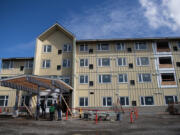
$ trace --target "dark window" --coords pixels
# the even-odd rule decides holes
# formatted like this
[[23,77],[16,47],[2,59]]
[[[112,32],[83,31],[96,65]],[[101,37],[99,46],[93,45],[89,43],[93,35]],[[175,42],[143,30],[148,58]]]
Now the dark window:
[[61,65],[57,65],[57,70],[61,70]]
[[89,81],[89,86],[93,86],[93,81]]
[[20,66],[20,71],[23,71],[24,70],[24,66]]
[[152,96],[146,96],[148,97],[143,97],[139,98],[141,99],[141,105],[154,105],[154,101]]
[[132,106],[136,106],[136,101],[132,101]]
[[123,105],[129,105],[129,98],[127,97],[120,97],[120,104]]
[[89,49],[89,54],[93,54],[93,49]]
[[131,48],[127,48],[128,53],[129,52],[132,52],[132,49]]
[[169,104],[178,102],[177,97],[178,96],[165,96],[165,100],[166,104]]
[[133,63],[129,63],[129,68],[133,68]]
[[93,69],[93,64],[89,64],[89,69]]
[[94,92],[90,92],[90,94],[94,94]]
[[176,62],[176,66],[179,67],[180,67],[180,62]]
[[169,52],[170,50],[168,43],[169,42],[157,42],[157,51],[162,52]]
[[58,50],[58,54],[62,54],[62,50]]
[[178,50],[177,46],[174,46],[173,49],[174,51],[178,51]]
[[134,80],[130,80],[130,84],[133,85],[135,85],[135,81]]
[[162,74],[161,75],[162,81],[167,81],[165,82],[170,81],[175,81],[174,74],[172,73],[164,73]]
[[172,62],[171,57],[159,57],[159,64],[172,64]]

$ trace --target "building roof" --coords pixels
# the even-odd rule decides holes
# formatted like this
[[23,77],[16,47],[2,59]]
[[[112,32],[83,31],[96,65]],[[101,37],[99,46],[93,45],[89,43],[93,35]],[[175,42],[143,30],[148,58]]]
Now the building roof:
[[35,58],[33,57],[13,57],[9,58],[2,58],[2,60],[33,60]]
[[20,76],[15,76],[10,78],[4,79],[0,79],[0,86],[8,87],[14,89],[21,90],[37,94],[38,92],[38,88],[41,91],[43,91],[47,89],[49,89],[55,92],[55,89],[60,89],[62,93],[63,92],[69,92],[73,90],[73,88],[69,85],[62,81],[58,79],[52,79],[44,77],[32,75],[18,75]]
[[158,41],[173,40],[179,40],[180,42],[180,37],[145,37],[141,38],[119,38],[105,39],[84,39],[78,40],[75,42],[80,43],[85,43],[89,42],[87,43],[94,42],[111,42],[126,41]]
[[61,25],[57,23],[54,24],[54,25],[49,28],[40,35],[39,35],[38,39],[43,40],[50,35],[55,31],[59,30],[63,32],[64,32],[64,34],[73,39],[74,37],[75,39],[75,35],[71,32],[69,31]]

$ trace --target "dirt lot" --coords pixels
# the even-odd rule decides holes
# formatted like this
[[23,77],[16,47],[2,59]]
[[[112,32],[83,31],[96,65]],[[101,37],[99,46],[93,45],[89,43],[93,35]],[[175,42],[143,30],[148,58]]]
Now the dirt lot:
[[11,118],[0,118],[0,135],[55,135],[59,135],[63,134],[68,135],[145,135],[143,134],[150,135],[180,135],[180,115],[173,116],[171,115],[159,114],[157,115],[140,115],[138,119],[132,125],[129,121],[129,117],[128,116],[124,116],[123,120],[121,122],[115,121],[102,121],[97,124],[96,125],[94,121],[87,121],[76,119],[71,119],[67,121],[66,120],[60,121],[49,121],[43,120],[37,121],[28,119],[20,118],[13,119]]

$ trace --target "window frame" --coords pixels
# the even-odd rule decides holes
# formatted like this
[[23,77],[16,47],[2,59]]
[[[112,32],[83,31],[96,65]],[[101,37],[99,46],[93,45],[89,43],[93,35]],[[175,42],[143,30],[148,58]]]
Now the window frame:
[[[89,59],[87,58],[80,58],[79,61],[79,66],[82,67],[89,67]],[[81,60],[83,60],[84,64],[85,65],[81,66]],[[86,66],[86,62],[87,60],[87,64]]]
[[[43,53],[51,53],[52,51],[52,45],[43,45]],[[48,51],[49,48],[47,47],[50,47],[50,51]]]
[[[68,53],[68,52],[72,52],[72,45],[70,44],[64,44],[63,46],[63,52]],[[64,47],[67,46],[67,50],[66,51]]]
[[[3,70],[7,70],[15,68],[13,67],[14,65],[14,61],[9,60],[11,61],[3,61],[2,59],[2,64],[1,69]],[[6,68],[4,68],[4,62],[9,62],[8,67]]]
[[[33,60],[27,60],[24,65],[24,68],[27,69],[32,69],[34,65],[34,64]],[[32,64],[32,68],[30,65]],[[32,62],[33,63],[31,63],[31,62]]]
[[[110,49],[110,47],[108,43],[100,43],[96,45],[96,50],[99,51],[109,51]],[[107,50],[103,50],[102,47],[103,45],[107,45],[108,47],[108,49]]]
[[[112,107],[113,103],[113,101],[111,96],[103,96],[102,99],[102,106],[105,107]],[[110,98],[111,100],[111,105],[108,105],[108,100],[107,99]],[[106,102],[104,106],[104,98],[105,99],[106,99],[105,103]]]
[[[42,60],[42,67],[43,69],[48,69],[48,68],[51,68],[51,60],[50,59],[44,59]],[[47,67],[47,61],[49,61],[49,67]],[[44,62],[46,63],[44,64]],[[45,66],[44,66],[45,65]]]
[[[63,59],[62,63],[62,67],[65,68],[70,68],[71,67],[71,63],[70,59]],[[67,65],[65,66],[64,67],[64,62],[65,60]]]
[[[116,51],[124,51],[127,48],[125,47],[125,43],[124,42],[116,43]],[[118,49],[118,46],[121,46],[120,48],[122,49]],[[123,47],[122,47],[123,46]]]
[[[89,47],[88,44],[80,44],[79,47],[79,52],[88,52],[89,51]],[[83,46],[83,50],[81,50],[81,46]],[[87,50],[86,51],[86,49],[87,49]]]
[[[128,66],[127,62],[127,58],[125,57],[118,57],[116,60],[117,66],[119,67]],[[119,65],[119,59],[121,59],[122,65]],[[124,61],[125,59],[125,63],[124,65]]]
[[[97,66],[100,67],[110,67],[111,65],[111,59],[109,58],[97,58]],[[109,65],[103,65],[103,59],[108,59],[109,61]],[[100,64],[99,66],[99,62],[100,60]]]
[[[154,106],[155,105],[154,98],[153,96],[140,96],[140,106]],[[146,102],[145,98],[149,98],[147,97],[152,97],[153,101],[153,104],[151,105],[147,105]],[[143,98],[143,101],[144,105],[142,105],[141,99]]]
[[[150,64],[149,57],[136,57],[136,66],[145,66],[149,66]],[[148,60],[148,64],[146,65],[142,65],[142,58],[147,58]],[[139,65],[138,64],[138,59],[139,61]]]
[[[134,49],[138,51],[148,50],[148,47],[146,42],[139,42],[135,42]],[[145,43],[143,44],[147,47],[145,49],[141,49],[140,46],[142,43]],[[137,48],[135,47],[138,46]]]
[[[120,105],[125,106],[130,106],[129,97],[130,96],[120,96],[119,99]],[[125,105],[122,105],[121,102],[121,98],[124,98],[125,100]],[[128,105],[127,102],[127,97],[128,99]]]
[[[88,97],[79,97],[79,107],[88,107],[89,106],[89,102]],[[80,102],[81,100],[80,101],[81,98],[84,99],[83,103],[84,101],[84,105],[81,106]],[[87,103],[86,105],[86,101],[87,99]]]
[[173,97],[173,103],[176,103],[175,99],[176,100],[175,98],[177,98],[177,103],[178,101],[178,96],[174,95],[166,95],[164,96],[165,104],[165,105],[169,105],[166,103],[166,97]]
[[[88,84],[89,80],[89,76],[87,75],[79,75],[79,84]],[[81,78],[82,76],[84,81],[82,82],[81,83]],[[87,83],[86,80],[86,76],[87,78]]]
[[[123,74],[118,74],[118,83],[121,84],[128,83],[128,74],[126,73],[121,73]],[[123,82],[120,82],[119,80],[119,76],[122,75],[123,75]],[[127,79],[127,81],[125,81],[125,80],[125,75]]]
[[[98,77],[98,83],[101,84],[108,84],[112,83],[112,75],[110,74],[99,74]],[[110,77],[110,82],[103,82],[103,76],[105,75],[109,75]],[[100,83],[99,77],[101,78],[101,82]],[[100,77],[100,76],[101,76],[102,77]]]
[[[137,74],[138,76],[138,83],[151,83],[152,81],[152,74],[150,73],[139,73]],[[150,81],[144,81],[143,76],[144,75],[146,74],[149,74],[150,76]],[[141,80],[143,81],[140,81],[139,76],[140,75],[141,75]]]
[[0,106],[1,107],[7,107],[8,105],[9,95],[0,95],[0,97],[4,97],[4,99],[2,99],[0,98],[1,101],[3,101],[3,106]]

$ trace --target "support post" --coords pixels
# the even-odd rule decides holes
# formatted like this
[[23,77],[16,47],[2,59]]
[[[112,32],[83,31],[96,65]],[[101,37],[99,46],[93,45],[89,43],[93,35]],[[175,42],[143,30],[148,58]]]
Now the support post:
[[16,90],[16,98],[15,102],[14,111],[13,117],[18,117],[18,110],[19,96],[19,90]]
[[38,92],[37,97],[36,110],[36,120],[39,120],[39,116],[40,106],[39,102],[40,94],[40,86],[38,86],[38,91],[37,89]]

